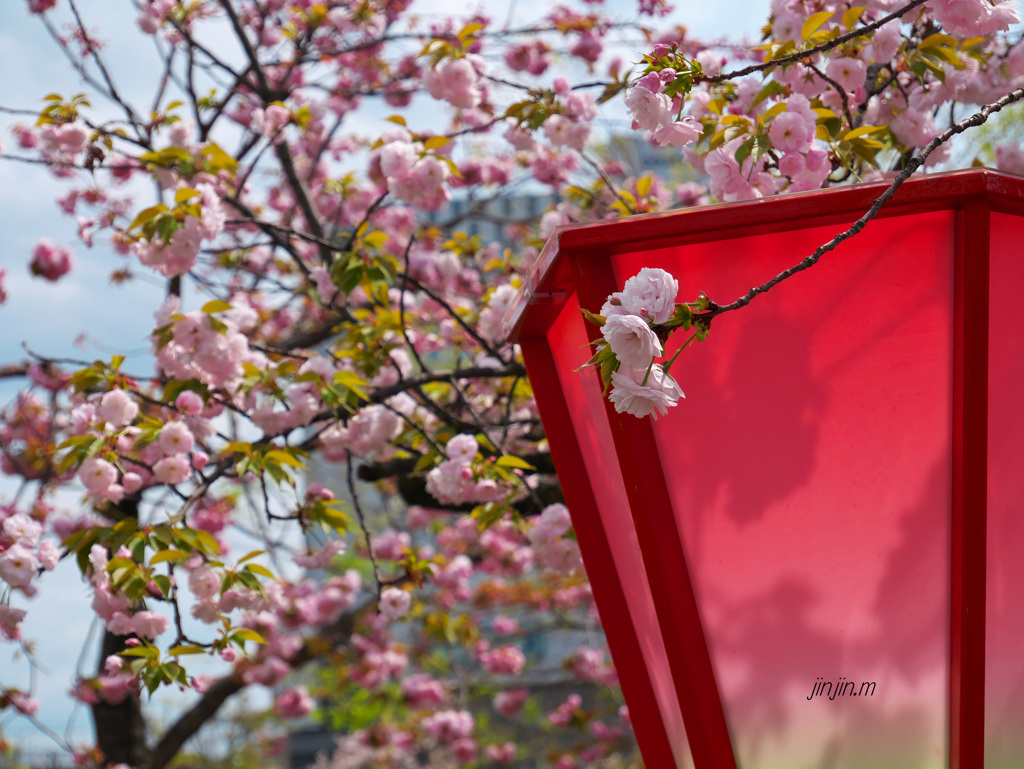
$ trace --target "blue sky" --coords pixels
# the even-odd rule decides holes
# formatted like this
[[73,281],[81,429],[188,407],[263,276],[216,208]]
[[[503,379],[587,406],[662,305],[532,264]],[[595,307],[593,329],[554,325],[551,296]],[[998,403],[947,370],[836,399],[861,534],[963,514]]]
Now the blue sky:
[[[128,370],[145,374],[148,367],[148,339],[152,313],[162,298],[164,288],[154,281],[135,280],[120,288],[110,286],[109,272],[124,265],[124,260],[100,244],[91,250],[75,245],[76,263],[73,273],[55,285],[29,276],[27,265],[34,242],[44,235],[59,243],[75,243],[74,221],[60,213],[53,201],[67,189],[36,167],[0,160],[0,231],[4,233],[0,262],[7,270],[8,302],[0,307],[0,363],[23,359],[22,342],[40,354],[90,359],[120,352],[129,356]],[[34,688],[41,702],[40,720],[62,734],[73,708],[67,692],[92,615],[88,608],[89,596],[73,565],[66,562],[42,581],[39,597],[28,603],[18,596],[14,603],[30,609],[23,635],[34,643],[42,668]],[[36,18],[29,16],[19,0],[0,2],[0,72],[6,73],[0,89],[0,108],[39,109],[42,96],[54,91],[65,95],[85,90]],[[91,0],[79,3],[90,27],[100,27],[102,38],[111,42],[105,53],[119,88],[130,97],[142,95],[145,104],[158,71],[152,41],[138,33],[130,0]],[[733,31],[754,37],[768,15],[768,0],[682,1],[673,17],[696,37],[718,39]],[[7,736],[34,749],[45,750],[52,745],[23,720],[0,719],[0,726]],[[6,685],[28,685],[28,673],[23,662],[11,659],[11,646],[0,646],[0,665]],[[527,21],[552,7],[548,1],[520,0],[514,5],[517,20]],[[8,152],[16,152],[7,127],[18,120],[0,113],[0,139]],[[86,740],[91,732],[88,713],[80,710],[72,737]],[[440,12],[451,4],[442,0],[419,0],[413,8],[424,13]],[[613,0],[607,4],[614,15],[635,6],[634,0]],[[15,392],[11,382],[0,382],[0,403],[6,404]],[[0,477],[0,499],[10,495],[14,487]],[[93,670],[95,654],[90,651],[84,658],[84,672]],[[497,19],[496,2],[479,4]],[[63,503],[71,509],[79,503],[75,495],[67,495]],[[74,340],[81,336],[86,340],[84,347],[75,347]],[[94,100],[94,108],[103,109],[100,100]]]

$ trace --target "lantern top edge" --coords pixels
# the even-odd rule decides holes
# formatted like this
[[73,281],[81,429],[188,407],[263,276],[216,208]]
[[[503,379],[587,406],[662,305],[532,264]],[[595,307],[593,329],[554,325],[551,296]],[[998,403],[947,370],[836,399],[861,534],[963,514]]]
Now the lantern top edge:
[[[781,230],[787,221],[805,219],[826,213],[831,216],[864,211],[892,184],[887,180],[769,197],[624,217],[610,221],[587,222],[559,227],[549,238],[533,266],[524,276],[522,286],[504,318],[505,337],[509,341],[518,341],[526,325],[543,310],[545,317],[557,312],[575,290],[568,257],[571,252],[583,250],[593,255],[619,253],[627,243],[630,250],[646,250],[675,236],[727,230],[730,237],[742,236],[748,230],[776,222]],[[981,167],[964,170],[913,177],[905,182],[879,213],[880,218],[922,206],[944,209],[958,208],[966,199],[982,198],[1012,203],[1024,215],[1024,177]]]

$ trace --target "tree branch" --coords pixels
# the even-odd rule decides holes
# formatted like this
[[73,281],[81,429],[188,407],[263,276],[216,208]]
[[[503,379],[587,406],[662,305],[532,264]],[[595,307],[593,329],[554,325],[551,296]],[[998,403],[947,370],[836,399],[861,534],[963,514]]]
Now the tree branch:
[[850,31],[832,40],[807,50],[798,52],[759,64],[749,66],[745,68],[712,76],[702,76],[694,78],[694,83],[701,82],[718,83],[768,69],[774,66],[797,62],[817,54],[829,51],[844,43],[877,29],[891,21],[900,18],[911,10],[924,4],[927,0],[912,0],[908,4],[875,22]]
[[694,322],[707,325],[718,315],[745,307],[754,299],[790,277],[813,266],[827,253],[833,250],[841,243],[855,236],[875,217],[884,204],[891,200],[901,185],[919,168],[924,164],[931,153],[943,143],[971,127],[980,126],[993,114],[1005,107],[1024,98],[1024,87],[1013,91],[996,101],[986,105],[973,115],[951,126],[937,136],[914,157],[909,160],[906,166],[883,193],[872,204],[868,211],[846,230],[838,234],[826,243],[820,246],[809,256],[776,276],[768,282],[756,287],[729,304],[719,305],[712,303],[710,309],[694,316]]
[[[247,686],[236,674],[231,674],[216,681],[210,686],[195,705],[178,719],[153,749],[151,769],[162,769],[171,761],[187,740],[197,733],[202,726],[210,720],[230,697]],[[306,642],[289,662],[293,669],[304,665],[319,656],[316,650],[322,650],[325,641],[331,649],[347,645],[358,618],[370,607],[375,604],[375,599],[367,599],[346,613],[336,622],[327,628],[317,637]]]

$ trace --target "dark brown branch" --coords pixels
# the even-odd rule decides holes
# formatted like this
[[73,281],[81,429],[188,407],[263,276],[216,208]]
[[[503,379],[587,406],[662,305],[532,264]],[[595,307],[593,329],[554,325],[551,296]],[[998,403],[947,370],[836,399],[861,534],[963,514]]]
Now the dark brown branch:
[[908,4],[898,9],[892,13],[870,24],[857,28],[827,42],[807,50],[798,52],[766,62],[749,66],[742,69],[711,76],[703,76],[694,78],[695,82],[718,83],[768,69],[772,67],[796,62],[833,49],[844,43],[877,29],[891,21],[900,18],[911,10],[924,4],[927,0],[912,0]]
[[371,537],[362,506],[360,502],[354,480],[354,467],[352,453],[346,449],[346,483],[353,507],[356,513],[360,528],[365,538],[368,556],[372,566],[376,596],[379,601],[382,588],[381,581],[381,573],[371,541]]
[[855,128],[850,108],[848,96],[846,90],[836,81],[821,71],[818,67],[811,65],[806,66],[819,77],[830,85],[839,95],[842,101],[843,113],[849,129]]
[[[143,718],[139,696],[130,692],[121,702],[114,704],[101,700],[91,706],[97,743],[107,765],[124,764],[141,769],[148,768],[145,723]],[[117,636],[105,630],[99,657],[99,665],[101,670],[107,657],[117,654],[127,648],[127,636]]]
[[143,132],[141,129],[140,122],[132,109],[119,94],[111,76],[103,62],[84,24],[74,0],[70,0],[69,4],[82,38],[82,43],[92,57],[107,87],[109,97],[121,107],[129,121],[140,136]]
[[[365,481],[375,481],[397,476],[406,475],[413,473],[420,457],[406,457],[393,459],[375,463],[369,463],[360,465],[357,472],[359,479]],[[536,468],[537,472],[543,474],[552,474],[556,471],[550,454],[538,452],[524,455],[520,457]]]
[[250,63],[250,67],[257,79],[261,94],[267,102],[274,101],[276,97],[271,95],[268,82],[255,50],[252,45],[239,18],[232,5],[231,0],[221,0],[220,4],[224,9],[230,20],[236,36],[243,47]]
[[457,323],[492,356],[506,363],[505,358],[489,343],[452,308],[450,304],[418,280],[406,272],[403,278],[413,285],[416,289],[423,292],[431,299],[441,305],[452,318]]
[[188,739],[213,717],[226,700],[246,686],[238,677],[232,675],[219,679],[208,688],[199,701],[174,724],[162,738],[154,749],[152,756],[152,769],[162,769],[177,753]]
[[0,367],[0,379],[26,376],[28,372],[30,363],[25,362],[5,365]]
[[[151,769],[162,769],[171,761],[188,739],[197,733],[201,727],[211,719],[228,699],[247,685],[233,674],[215,681],[191,709],[182,715],[159,741],[152,753]],[[358,619],[375,601],[367,600],[353,608],[320,634],[319,638],[307,642],[289,662],[294,670],[319,656],[314,649],[322,649],[324,640],[330,648],[337,648],[347,644]]]
[[525,375],[525,369],[521,364],[513,363],[502,368],[480,367],[471,367],[442,372],[427,372],[409,377],[393,385],[377,388],[371,395],[371,402],[380,402],[392,396],[421,386],[428,383],[435,382],[451,381],[461,379],[496,378],[504,378]]

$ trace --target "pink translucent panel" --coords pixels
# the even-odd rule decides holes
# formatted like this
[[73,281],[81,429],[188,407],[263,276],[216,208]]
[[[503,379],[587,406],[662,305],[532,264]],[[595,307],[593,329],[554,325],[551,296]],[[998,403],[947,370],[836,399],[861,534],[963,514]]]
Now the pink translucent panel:
[[[589,485],[594,491],[606,536],[615,564],[597,564],[596,568],[613,569],[619,577],[628,606],[631,621],[649,673],[660,713],[679,769],[693,767],[677,698],[668,669],[666,650],[660,631],[634,527],[602,397],[600,382],[592,372],[583,373],[575,371],[590,357],[583,318],[574,299],[567,303],[551,327],[548,338],[576,439],[585,459]],[[605,617],[606,621],[623,622],[624,617]],[[588,570],[596,567],[588,563]]]
[[1020,217],[995,213],[991,217],[990,304],[989,355],[988,541],[986,631],[985,767],[996,769],[1024,766],[1024,559],[1021,552],[1024,535],[1024,424],[1021,418],[1021,401],[1024,390],[1024,317],[1021,313],[1020,291],[1024,283],[1024,259],[1020,258],[1024,223]]
[[[949,580],[951,463],[953,213],[940,211],[873,222],[862,234],[814,267],[738,312],[717,318],[707,342],[683,353],[674,369],[688,399],[655,424],[655,432],[739,766],[748,769],[841,765],[845,767],[945,767],[948,753]],[[612,257],[618,285],[645,265],[664,267],[679,277],[683,300],[701,291],[726,302],[792,264],[840,229],[830,226],[689,245]],[[846,697],[811,696],[819,679],[832,685],[842,680]]]

